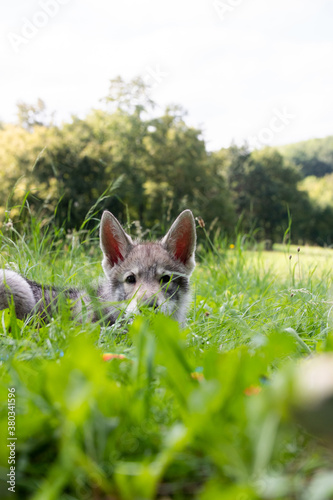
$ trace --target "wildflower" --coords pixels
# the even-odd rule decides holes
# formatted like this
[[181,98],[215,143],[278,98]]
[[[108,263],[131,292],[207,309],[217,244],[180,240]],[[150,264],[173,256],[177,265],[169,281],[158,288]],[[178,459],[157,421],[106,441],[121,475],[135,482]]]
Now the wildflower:
[[198,381],[202,381],[204,379],[203,368],[201,367],[197,367],[194,372],[191,373],[191,378]]
[[252,385],[248,387],[244,390],[244,394],[247,396],[250,396],[255,395],[260,393],[262,389],[261,388],[260,386],[256,386]]
[[230,249],[234,249],[235,247],[235,245],[234,244],[230,244],[229,247]]
[[125,355],[121,354],[109,353],[105,353],[102,355],[103,361],[108,361],[114,359],[120,359],[120,360],[124,359],[128,359]]

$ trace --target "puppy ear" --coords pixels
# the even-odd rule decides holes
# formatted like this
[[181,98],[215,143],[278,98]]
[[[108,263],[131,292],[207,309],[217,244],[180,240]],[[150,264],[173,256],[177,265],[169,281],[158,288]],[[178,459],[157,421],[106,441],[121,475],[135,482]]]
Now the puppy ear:
[[130,236],[125,232],[116,218],[108,211],[104,211],[101,219],[100,230],[100,245],[104,255],[104,258],[102,264],[105,271],[109,270],[115,265],[122,261],[133,246],[133,242]]
[[195,266],[195,260],[194,256],[196,245],[196,231],[194,218],[192,212],[189,210],[184,210],[178,217],[173,224],[168,232],[164,237],[161,242],[165,249],[177,260],[178,260],[188,268],[189,272],[192,272]]

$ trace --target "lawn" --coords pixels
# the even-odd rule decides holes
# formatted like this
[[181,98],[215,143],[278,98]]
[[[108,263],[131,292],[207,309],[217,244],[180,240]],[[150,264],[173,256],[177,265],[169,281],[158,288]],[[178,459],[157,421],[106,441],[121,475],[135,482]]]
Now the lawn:
[[[333,498],[333,436],[327,415],[333,416],[328,393],[321,393],[319,384],[314,394],[308,390],[304,358],[311,358],[317,352],[322,369],[333,350],[332,315],[332,249],[279,246],[269,253],[246,247],[246,239],[238,238],[235,243],[215,242],[209,250],[201,243],[198,250],[198,264],[192,279],[193,299],[186,329],[181,330],[170,318],[148,312],[130,322],[109,326],[74,322],[70,317],[68,304],[63,303],[56,317],[47,325],[18,321],[11,310],[0,311],[0,353],[1,393],[0,498],[84,500],[141,500],[148,499],[253,500],[257,499],[328,500]],[[88,285],[102,273],[98,240],[94,232],[66,233],[32,218],[30,227],[17,233],[12,227],[4,227],[1,236],[1,265],[19,271],[30,279],[54,285]],[[15,493],[9,490],[11,478],[15,484]],[[106,352],[118,355],[107,359]]]

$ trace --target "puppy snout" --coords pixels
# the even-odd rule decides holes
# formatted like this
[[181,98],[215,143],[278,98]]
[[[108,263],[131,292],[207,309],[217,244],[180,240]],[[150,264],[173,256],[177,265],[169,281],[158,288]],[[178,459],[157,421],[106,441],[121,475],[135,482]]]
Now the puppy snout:
[[140,301],[140,305],[142,306],[149,307],[155,309],[159,308],[158,307],[158,301],[156,296],[146,297],[144,295]]

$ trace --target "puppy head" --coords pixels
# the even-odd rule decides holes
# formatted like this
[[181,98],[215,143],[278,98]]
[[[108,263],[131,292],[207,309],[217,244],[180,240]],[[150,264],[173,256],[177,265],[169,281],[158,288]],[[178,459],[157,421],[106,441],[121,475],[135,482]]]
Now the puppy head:
[[104,271],[110,282],[113,298],[118,301],[129,300],[128,312],[137,312],[144,306],[155,308],[168,315],[173,315],[178,321],[183,319],[188,301],[189,278],[195,266],[194,254],[196,243],[196,236],[194,219],[190,210],[186,210],[179,215],[168,232],[160,242],[152,243],[133,242],[130,236],[126,234],[117,220],[110,212],[104,212],[101,221],[100,242],[104,257],[102,263]]

